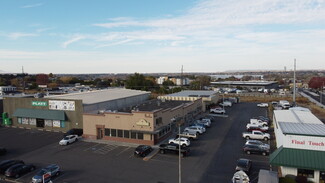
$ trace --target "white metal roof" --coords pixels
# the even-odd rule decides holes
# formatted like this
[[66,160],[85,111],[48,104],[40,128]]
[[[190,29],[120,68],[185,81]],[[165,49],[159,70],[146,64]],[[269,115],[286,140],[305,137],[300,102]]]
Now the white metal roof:
[[180,92],[167,95],[165,96],[170,96],[187,97],[195,96],[200,97],[212,97],[210,96],[214,95],[218,93],[216,91],[208,90],[185,90]]
[[264,86],[274,84],[278,82],[275,81],[223,81],[219,82],[211,82],[211,84],[216,84],[231,85],[257,85]]
[[289,110],[274,110],[274,117],[276,121],[279,125],[283,134],[309,135],[312,136],[325,136],[325,126],[323,122],[321,121],[307,109],[303,108],[293,108]]
[[316,136],[325,136],[325,125],[323,124],[313,124],[295,123],[291,123],[279,122],[279,125],[282,130],[282,133],[285,134],[301,135]]
[[298,123],[313,124],[324,124],[318,118],[309,111],[307,110],[292,109],[290,110],[274,110],[274,112],[275,118],[277,122]]
[[54,96],[49,96],[45,98],[58,99],[65,99],[78,100],[82,100],[84,105],[85,104],[91,104],[103,102],[113,100],[129,97],[137,96],[139,95],[150,94],[150,92],[136,90],[124,89],[117,88],[113,89],[109,89],[93,91],[76,93],[62,95]]

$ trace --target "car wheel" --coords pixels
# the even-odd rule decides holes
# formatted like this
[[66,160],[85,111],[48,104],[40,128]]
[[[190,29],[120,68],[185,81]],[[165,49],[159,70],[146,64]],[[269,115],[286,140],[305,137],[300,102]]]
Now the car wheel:
[[251,154],[251,152],[250,151],[246,151],[246,154]]
[[32,167],[31,166],[30,171],[32,171],[36,168]]
[[184,153],[181,153],[181,157],[183,158],[185,156]]
[[198,132],[196,132],[197,137],[200,133]]
[[60,175],[60,171],[57,171],[59,172],[56,172],[55,176],[56,174],[56,176]]
[[69,142],[67,142],[66,145],[69,145]]
[[246,136],[246,139],[249,140],[251,138],[248,136]]
[[174,142],[169,142],[169,144],[174,144]]
[[16,173],[15,178],[19,178],[19,174],[17,174]]
[[265,156],[266,156],[266,152],[262,152],[262,155]]
[[78,138],[76,138],[75,141],[78,141]]
[[269,139],[266,137],[263,139],[266,141]]
[[163,154],[166,152],[164,150],[160,150],[160,153]]
[[186,147],[186,144],[183,144],[180,146],[185,147]]

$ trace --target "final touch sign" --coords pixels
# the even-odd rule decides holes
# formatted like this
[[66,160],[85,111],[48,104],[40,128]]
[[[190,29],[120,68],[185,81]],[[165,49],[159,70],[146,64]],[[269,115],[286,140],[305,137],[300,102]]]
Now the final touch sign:
[[287,137],[285,141],[285,144],[282,146],[292,148],[305,149],[316,150],[325,151],[325,137],[304,136],[287,136]]

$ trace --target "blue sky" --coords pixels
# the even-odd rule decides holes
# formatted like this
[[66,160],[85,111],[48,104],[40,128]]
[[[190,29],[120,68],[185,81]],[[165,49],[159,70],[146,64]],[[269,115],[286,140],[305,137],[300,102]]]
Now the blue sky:
[[217,72],[231,70],[281,70],[286,66],[288,70],[293,68],[293,59],[297,58],[297,69],[325,69],[325,0],[319,0],[212,0],[117,0],[95,0],[91,1],[77,0],[34,1],[30,0],[9,0],[0,2],[0,73],[7,72],[21,72],[22,65],[27,73],[126,73],[179,72],[183,64],[185,72]]

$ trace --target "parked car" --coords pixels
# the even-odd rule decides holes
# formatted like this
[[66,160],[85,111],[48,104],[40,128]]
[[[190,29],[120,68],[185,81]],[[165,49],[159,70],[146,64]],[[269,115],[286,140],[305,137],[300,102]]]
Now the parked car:
[[199,123],[196,121],[192,123],[191,122],[191,126],[198,126],[204,128],[205,128],[205,125],[203,123]]
[[266,117],[262,116],[257,116],[259,117],[254,117],[250,119],[255,119],[259,121],[270,123],[270,119]]
[[228,101],[225,101],[219,104],[221,106],[227,107],[231,107],[232,106],[232,102]]
[[233,175],[232,182],[233,183],[250,183],[250,180],[247,174],[243,171],[239,171],[237,172]]
[[224,109],[220,108],[212,108],[211,110],[210,108],[210,113],[221,114],[225,114],[226,112]]
[[68,136],[69,135],[75,135],[82,136],[83,134],[83,129],[74,128],[69,130],[65,133],[64,132],[64,137]]
[[253,131],[257,130],[256,131],[266,132],[270,129],[266,126],[262,126],[258,124],[250,124],[250,123],[246,125],[247,132],[248,131]]
[[144,157],[147,156],[149,154],[153,151],[153,148],[151,146],[145,145],[140,145],[135,149],[134,154],[136,156]]
[[60,175],[60,168],[59,166],[55,164],[52,164],[48,166],[44,168],[43,168],[32,178],[32,182],[35,183],[39,183],[43,181],[42,178],[43,180],[43,175],[48,174],[49,174],[51,178],[52,177]]
[[236,166],[235,171],[241,171],[239,170],[246,172],[244,173],[249,174],[252,164],[252,161],[248,159],[240,158],[242,159],[237,160],[237,162]]
[[58,143],[61,145],[68,145],[72,143],[77,141],[78,139],[78,135],[69,135],[65,137]]
[[180,137],[182,138],[169,139],[168,143],[171,144],[179,144],[184,147],[185,146],[190,146],[190,141],[186,138]]
[[199,124],[203,124],[205,128],[207,128],[211,126],[211,121],[209,120],[210,121],[206,120],[197,120],[196,123]]
[[4,174],[7,169],[12,166],[16,164],[23,164],[25,163],[21,160],[4,160],[0,162],[0,174]]
[[251,132],[245,132],[242,134],[243,138],[246,138],[247,140],[252,139],[261,140],[259,139],[268,140],[270,139],[270,134],[261,132],[259,131],[253,131]]
[[268,103],[260,103],[256,105],[259,107],[268,107],[269,106]]
[[[159,147],[159,151],[161,154],[170,153],[178,154],[179,152],[179,145],[175,144],[161,144]],[[190,151],[191,150],[187,147],[182,147],[181,145],[181,156],[184,157],[189,155]]]
[[270,145],[262,142],[263,141],[255,140],[247,140],[245,144],[246,145],[256,145],[261,146],[267,149],[270,149]]
[[176,138],[180,137],[184,137],[190,139],[190,140],[197,139],[198,139],[198,134],[197,133],[183,132],[180,134],[178,134],[177,133]]
[[244,145],[243,150],[246,154],[253,154],[251,153],[258,154],[263,154],[261,155],[265,156],[269,154],[269,149],[266,148],[262,146],[249,144],[250,145]]
[[248,123],[252,124],[256,124],[264,126],[268,126],[269,122],[258,119],[250,119],[250,122]]
[[184,132],[194,133],[199,134],[203,134],[205,132],[205,128],[204,128],[197,126],[189,126],[191,127],[186,127],[184,130]]
[[5,171],[5,176],[8,177],[12,177],[19,178],[20,176],[30,172],[34,170],[35,170],[35,166],[31,164],[20,164],[22,163],[13,165]]
[[7,151],[5,148],[1,147],[0,148],[0,155],[4,155],[8,152]]

